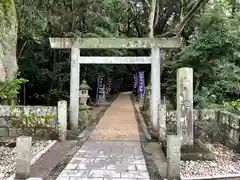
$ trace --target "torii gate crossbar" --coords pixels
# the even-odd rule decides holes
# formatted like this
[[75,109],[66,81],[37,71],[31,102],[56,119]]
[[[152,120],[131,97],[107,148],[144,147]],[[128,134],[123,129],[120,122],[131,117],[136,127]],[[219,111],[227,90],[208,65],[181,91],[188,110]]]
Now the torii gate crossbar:
[[96,56],[82,56],[80,57],[79,58],[79,63],[82,64],[151,64],[151,58],[148,56],[137,57],[131,56],[125,57],[121,57],[115,56],[117,57],[109,56],[100,56],[102,57]]
[[[181,44],[181,39],[176,37],[171,38],[50,38],[50,43],[52,48],[61,49],[71,49],[71,65],[70,88],[70,126],[72,131],[77,133],[78,128],[79,110],[79,87],[80,81],[79,77],[80,71],[80,64],[151,64],[151,120],[153,127],[157,132],[158,128],[158,107],[161,102],[160,79],[160,64],[161,58],[160,53],[160,49],[171,49],[180,48]],[[98,48],[105,49],[113,48],[124,49],[151,49],[151,57],[96,57],[92,56],[88,57],[80,57],[80,49],[100,49]]]

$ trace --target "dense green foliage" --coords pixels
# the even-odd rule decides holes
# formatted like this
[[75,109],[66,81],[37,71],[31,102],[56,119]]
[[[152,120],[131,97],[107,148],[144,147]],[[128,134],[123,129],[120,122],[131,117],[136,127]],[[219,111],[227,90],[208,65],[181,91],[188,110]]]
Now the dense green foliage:
[[[152,1],[140,0],[135,1],[83,0],[70,0],[48,1],[36,0],[29,2],[19,0],[15,0],[18,14],[19,27],[18,32],[18,50],[17,55],[18,63],[22,77],[28,80],[22,89],[20,99],[22,100],[25,93],[28,104],[56,104],[57,99],[69,99],[69,83],[70,67],[69,50],[51,50],[48,37],[80,37],[146,37],[149,33],[149,18],[151,13],[151,9],[149,5]],[[186,66],[194,68],[194,97],[196,106],[205,107],[223,103],[223,101],[233,100],[237,98],[234,93],[238,92],[240,79],[238,75],[240,71],[239,67],[240,63],[239,58],[240,32],[239,28],[240,24],[235,1],[221,0],[216,1],[212,7],[205,1],[201,4],[193,0],[188,0],[189,4],[182,6],[174,1],[162,1],[157,4],[153,29],[155,36],[170,36],[179,35],[183,37],[185,46],[181,50],[173,51],[167,51],[162,66],[162,90],[169,101],[175,107],[176,99],[176,72],[177,68]],[[150,65],[81,65],[81,79],[86,79],[90,86],[94,89],[95,82],[98,74],[103,73],[112,77],[123,77],[131,82],[132,74],[141,70],[145,71],[147,82],[150,71]],[[149,55],[149,50],[82,50],[81,55],[134,56],[138,56]]]
[[[240,61],[239,51],[240,47],[240,29],[239,31],[240,19],[236,16],[234,17],[225,13],[231,8],[224,3],[220,3],[211,8],[205,9],[204,13],[200,14],[194,23],[195,27],[195,32],[193,33],[188,45],[174,58],[175,62],[169,70],[171,78],[168,78],[166,82],[167,93],[170,97],[175,92],[176,76],[176,69],[180,67],[192,67],[194,70],[194,97],[196,106],[205,107],[209,107],[215,104],[220,104],[224,101],[228,101],[232,98],[236,98],[235,93],[239,91],[240,83],[240,69],[239,65]],[[171,99],[171,103],[175,103],[175,99]]]
[[16,74],[15,78],[11,81],[8,81],[0,86],[0,98],[3,99],[8,99],[13,100],[18,98],[19,92],[21,88],[21,84],[27,82],[25,79],[19,77],[19,74]]
[[[98,1],[94,2],[90,1],[77,1],[63,0],[58,3],[51,1],[46,2],[40,1],[33,1],[33,4],[23,4],[18,0],[17,6],[19,17],[19,23],[18,62],[23,77],[29,80],[29,83],[26,83],[27,102],[33,104],[56,104],[57,99],[69,99],[69,77],[70,67],[69,50],[51,50],[48,37],[80,36],[83,37],[115,37],[120,36],[127,37],[125,33],[120,34],[120,30],[125,32],[128,21],[128,14],[124,5],[119,1]],[[137,67],[132,67],[128,65],[119,66],[113,65],[81,65],[81,79],[85,78],[91,86],[96,82],[97,74],[102,73],[114,77],[120,77],[124,76],[129,79]],[[122,50],[82,50],[80,54],[85,55],[97,56],[105,55],[119,56],[126,55],[135,55],[138,51],[129,52]],[[143,70],[149,69],[149,67],[139,67]]]

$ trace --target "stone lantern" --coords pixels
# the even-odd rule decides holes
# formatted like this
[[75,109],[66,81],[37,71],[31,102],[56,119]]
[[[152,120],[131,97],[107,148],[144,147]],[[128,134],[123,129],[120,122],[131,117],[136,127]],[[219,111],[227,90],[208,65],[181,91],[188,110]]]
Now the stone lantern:
[[80,103],[86,106],[87,106],[87,100],[89,97],[88,91],[92,89],[91,88],[86,82],[86,80],[83,80],[82,83],[81,83],[79,88],[80,90],[79,99],[80,97]]

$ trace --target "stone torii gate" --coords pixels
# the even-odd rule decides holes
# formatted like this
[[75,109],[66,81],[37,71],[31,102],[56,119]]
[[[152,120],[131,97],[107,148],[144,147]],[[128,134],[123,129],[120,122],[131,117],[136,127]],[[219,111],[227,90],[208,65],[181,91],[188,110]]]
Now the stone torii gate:
[[[71,65],[70,88],[70,127],[73,132],[77,132],[78,127],[79,111],[79,88],[80,80],[79,76],[80,72],[80,64],[151,64],[151,89],[152,87],[151,96],[151,121],[154,129],[158,131],[158,107],[161,102],[160,79],[160,49],[172,49],[179,48],[181,44],[181,39],[176,37],[171,38],[76,38],[50,38],[50,43],[52,48],[63,49],[71,49]],[[80,49],[112,49],[110,48],[121,49],[151,49],[151,56],[143,57],[96,57],[92,56],[90,57],[86,57],[80,56]]]

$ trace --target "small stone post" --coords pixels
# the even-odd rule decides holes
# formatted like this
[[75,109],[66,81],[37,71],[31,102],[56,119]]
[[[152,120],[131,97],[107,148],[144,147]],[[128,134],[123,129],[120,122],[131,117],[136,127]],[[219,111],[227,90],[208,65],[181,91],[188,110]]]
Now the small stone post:
[[176,135],[168,135],[167,138],[167,176],[168,180],[179,179],[180,179],[180,165],[181,155],[180,151],[181,145],[180,136]]
[[194,125],[193,118],[193,69],[184,67],[185,68],[182,68],[178,69],[177,74],[177,132],[180,137],[181,137],[182,145],[193,145],[194,137],[194,128],[193,123]]
[[15,179],[25,179],[29,178],[30,174],[31,163],[32,153],[31,148],[32,150],[32,137],[22,136],[21,136],[17,138],[16,145],[16,162],[15,166],[16,168],[16,172]]
[[58,101],[57,113],[57,117],[59,125],[59,136],[60,134],[59,138],[60,140],[65,141],[67,137],[67,101],[63,100],[62,101]]
[[159,135],[161,140],[166,140],[166,128],[167,130],[166,123],[166,104],[164,101],[163,103],[159,105]]

